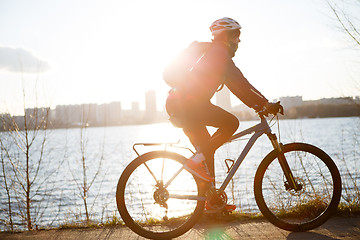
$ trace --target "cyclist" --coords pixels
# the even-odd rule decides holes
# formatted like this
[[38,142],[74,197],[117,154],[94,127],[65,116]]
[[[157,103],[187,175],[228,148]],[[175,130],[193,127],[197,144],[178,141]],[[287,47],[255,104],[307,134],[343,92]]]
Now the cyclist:
[[[239,125],[239,121],[235,116],[221,108],[212,104],[210,100],[218,89],[224,85],[226,85],[232,93],[248,106],[258,111],[266,109],[276,112],[280,105],[279,103],[269,103],[267,99],[256,89],[252,86],[235,65],[232,59],[237,51],[240,40],[240,33],[241,25],[236,21],[227,17],[216,20],[210,27],[211,32],[214,38],[211,43],[207,42],[200,43],[196,42],[192,43],[188,48],[187,52],[196,52],[197,56],[195,60],[190,57],[183,56],[181,61],[190,61],[187,66],[189,69],[186,74],[179,74],[179,63],[173,62],[165,69],[163,76],[165,81],[168,83],[172,81],[177,83],[169,84],[172,88],[169,93],[166,103],[166,109],[170,117],[170,121],[175,125],[181,127],[197,151],[185,164],[186,169],[200,178],[209,182],[213,182],[215,177],[214,162],[214,154],[217,149],[226,142],[235,132]],[[207,130],[206,126],[211,126],[217,128],[217,131],[211,136]],[[186,79],[180,79],[183,81],[173,80],[177,77]]]

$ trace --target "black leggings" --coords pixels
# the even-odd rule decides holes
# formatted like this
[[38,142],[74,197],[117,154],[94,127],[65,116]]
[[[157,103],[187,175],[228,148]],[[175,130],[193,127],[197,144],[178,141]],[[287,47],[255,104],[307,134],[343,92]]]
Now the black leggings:
[[[183,119],[183,132],[186,134],[197,151],[201,151],[206,157],[206,162],[211,174],[215,177],[214,158],[214,153],[219,147],[229,140],[229,139],[235,132],[239,126],[239,121],[235,116],[221,108],[212,104],[211,102],[206,102],[208,103],[196,104],[191,106],[187,106],[185,110],[185,115]],[[208,125],[219,129],[211,136],[206,127]]]

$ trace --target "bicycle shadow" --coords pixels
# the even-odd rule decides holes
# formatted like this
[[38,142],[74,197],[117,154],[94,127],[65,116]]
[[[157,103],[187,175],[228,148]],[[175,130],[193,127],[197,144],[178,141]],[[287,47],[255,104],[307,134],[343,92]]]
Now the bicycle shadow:
[[285,238],[288,240],[299,240],[308,239],[325,240],[337,240],[340,238],[335,238],[324,235],[319,233],[311,232],[292,232]]
[[[237,239],[237,236],[231,236],[230,234],[226,233],[226,228],[224,227],[218,227],[214,228],[208,229],[202,233],[203,237],[203,239],[208,240],[230,240]],[[296,232],[291,232],[286,238],[284,235],[284,239],[291,240],[302,240],[306,239],[327,240],[337,240],[340,238],[335,238],[318,233],[312,232],[300,232],[302,233]],[[247,238],[246,236],[238,236],[238,237],[246,239]],[[253,239],[253,238],[250,234],[250,236],[247,237],[249,238]]]
[[230,217],[227,219],[222,219],[216,220],[213,215],[209,215],[204,217],[200,223],[196,224],[184,239],[190,239],[194,236],[201,236],[201,239],[211,240],[214,239],[226,240],[235,239],[285,239],[289,240],[308,239],[331,240],[340,239],[346,236],[350,236],[354,239],[360,239],[360,217],[333,217],[321,226],[310,231],[306,232],[291,232],[278,228],[262,218],[257,220],[253,219],[246,220],[246,219],[239,221]]
[[342,235],[346,229],[342,226],[342,231],[336,231],[332,225],[335,224],[328,224],[320,228],[316,231],[321,231],[321,229],[327,229],[329,234],[334,236],[330,236],[325,233],[311,231],[307,232],[290,232],[276,228],[275,226],[268,224],[264,225],[265,221],[258,221],[254,221],[234,222],[218,223],[220,222],[212,223],[208,223],[196,225],[193,229],[189,232],[187,237],[191,237],[194,232],[198,235],[202,235],[202,239],[209,240],[222,240],[245,239],[256,239],[258,236],[262,239],[269,239],[273,238],[276,239],[299,240],[307,239],[326,240],[335,240],[340,238],[332,237],[339,234]]

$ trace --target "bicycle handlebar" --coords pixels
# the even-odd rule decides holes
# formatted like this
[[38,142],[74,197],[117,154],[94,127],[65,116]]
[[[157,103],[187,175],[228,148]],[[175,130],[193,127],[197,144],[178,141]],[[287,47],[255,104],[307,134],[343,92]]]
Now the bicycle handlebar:
[[272,104],[268,107],[267,108],[265,107],[262,109],[256,112],[259,116],[261,118],[265,116],[266,117],[268,117],[269,114],[271,114],[275,116],[277,116],[279,112],[282,115],[284,115],[284,109],[282,105],[281,106],[280,101],[279,101],[275,103],[270,103]]

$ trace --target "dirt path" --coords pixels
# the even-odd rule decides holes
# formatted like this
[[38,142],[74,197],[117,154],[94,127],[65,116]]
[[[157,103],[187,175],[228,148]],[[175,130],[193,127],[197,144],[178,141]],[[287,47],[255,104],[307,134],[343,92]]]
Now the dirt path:
[[[274,226],[266,221],[258,220],[235,222],[218,225],[197,225],[187,233],[176,239],[189,239],[193,240],[208,239],[220,239],[224,240],[235,239],[289,239],[293,240],[302,239],[315,239],[319,240],[342,239],[360,239],[360,216],[356,217],[336,217],[331,219],[321,227],[304,233],[294,233],[282,230]],[[134,233],[126,227],[105,227],[101,228],[75,229],[45,230],[10,234],[8,233],[0,233],[0,239],[45,239],[83,239],[87,240],[108,239],[144,239]]]

